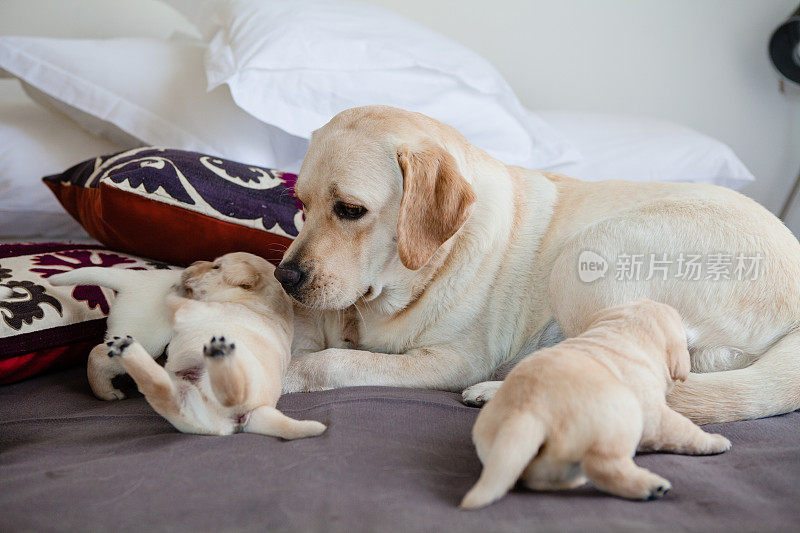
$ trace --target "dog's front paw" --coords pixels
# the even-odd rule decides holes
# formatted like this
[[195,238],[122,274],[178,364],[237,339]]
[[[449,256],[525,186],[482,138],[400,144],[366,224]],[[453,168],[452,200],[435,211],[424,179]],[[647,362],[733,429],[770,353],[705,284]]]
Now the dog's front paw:
[[220,337],[212,337],[211,341],[204,346],[203,352],[206,357],[223,357],[232,354],[235,349],[235,344],[232,342],[227,342],[224,336]]
[[109,349],[108,352],[108,356],[112,358],[124,355],[125,350],[134,342],[133,338],[130,336],[123,337],[115,336],[111,341],[105,342]]
[[708,435],[704,443],[697,448],[695,452],[700,455],[710,455],[723,453],[731,449],[731,442],[725,437],[719,434],[706,434]]
[[308,388],[306,382],[302,369],[297,365],[294,366],[290,363],[289,367],[282,381],[282,392],[285,393],[308,392]]
[[485,381],[469,387],[462,392],[462,400],[467,406],[480,407],[492,399],[502,384],[502,381]]
[[292,358],[286,373],[282,381],[282,388],[284,393],[308,392],[312,392],[325,390],[331,387],[325,387],[325,371],[322,364],[323,362],[311,355],[306,355],[302,356],[296,356]]

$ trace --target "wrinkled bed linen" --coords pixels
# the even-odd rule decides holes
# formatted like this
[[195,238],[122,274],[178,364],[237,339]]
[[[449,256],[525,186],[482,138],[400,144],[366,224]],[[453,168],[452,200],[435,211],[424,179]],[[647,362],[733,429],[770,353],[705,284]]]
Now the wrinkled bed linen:
[[471,443],[470,430],[479,410],[462,405],[457,394],[436,391],[368,387],[284,396],[277,407],[291,417],[321,420],[330,427],[322,437],[291,442],[250,434],[216,437],[179,434],[139,396],[119,402],[102,402],[91,396],[83,369],[73,369],[0,388],[0,530],[141,530],[146,528],[205,531],[218,529],[300,531],[610,531],[650,529],[659,530],[789,530],[800,524],[800,412],[761,420],[709,426],[732,440],[733,450],[720,456],[700,457],[652,454],[639,456],[636,462],[671,480],[674,489],[661,501],[638,503],[612,498],[586,486],[567,493],[532,493],[517,489],[497,504],[480,511],[458,511],[457,504],[479,475],[480,465]]

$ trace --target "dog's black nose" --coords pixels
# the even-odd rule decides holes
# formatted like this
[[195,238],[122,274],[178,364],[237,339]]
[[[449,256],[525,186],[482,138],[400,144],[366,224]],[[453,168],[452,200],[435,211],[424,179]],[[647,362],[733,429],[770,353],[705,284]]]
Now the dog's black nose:
[[290,293],[300,288],[306,279],[306,273],[296,262],[285,262],[277,266],[274,273],[276,279],[280,282],[286,292]]

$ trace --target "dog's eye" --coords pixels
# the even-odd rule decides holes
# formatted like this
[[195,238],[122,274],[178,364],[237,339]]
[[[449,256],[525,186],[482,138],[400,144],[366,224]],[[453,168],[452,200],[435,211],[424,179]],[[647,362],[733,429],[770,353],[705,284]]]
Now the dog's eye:
[[334,211],[337,216],[342,219],[351,219],[353,220],[361,218],[368,211],[365,207],[353,204],[342,202],[337,202],[334,206]]
[[213,264],[212,269],[216,270],[220,269],[220,265],[214,265]]

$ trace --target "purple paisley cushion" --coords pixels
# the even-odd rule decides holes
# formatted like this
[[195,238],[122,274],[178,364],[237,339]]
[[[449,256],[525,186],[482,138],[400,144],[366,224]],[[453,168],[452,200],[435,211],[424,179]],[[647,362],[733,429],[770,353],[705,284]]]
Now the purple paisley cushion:
[[247,251],[261,255],[273,261],[279,261],[283,251],[298,233],[302,222],[301,203],[292,195],[296,176],[271,169],[248,165],[194,152],[151,147],[144,147],[83,162],[60,174],[43,178],[67,211],[81,223],[89,234],[110,247],[176,264],[186,264],[199,259],[208,259],[233,251]]

